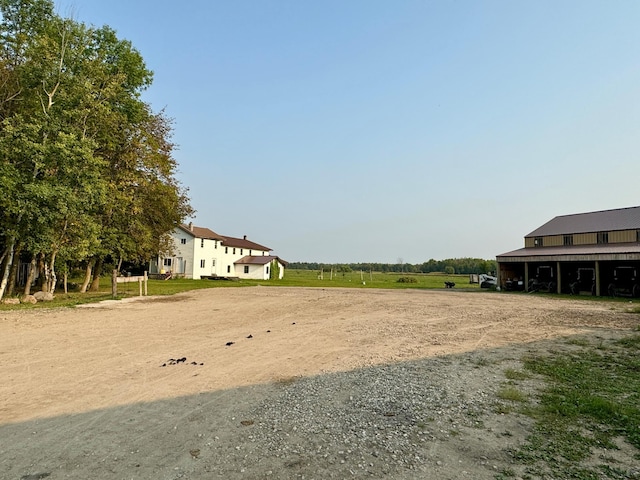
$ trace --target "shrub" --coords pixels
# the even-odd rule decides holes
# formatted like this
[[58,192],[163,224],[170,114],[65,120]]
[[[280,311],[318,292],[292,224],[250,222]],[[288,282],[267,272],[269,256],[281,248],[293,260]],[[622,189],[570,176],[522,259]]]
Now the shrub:
[[397,282],[400,283],[416,283],[418,282],[416,278],[414,277],[405,277],[407,276],[398,278]]

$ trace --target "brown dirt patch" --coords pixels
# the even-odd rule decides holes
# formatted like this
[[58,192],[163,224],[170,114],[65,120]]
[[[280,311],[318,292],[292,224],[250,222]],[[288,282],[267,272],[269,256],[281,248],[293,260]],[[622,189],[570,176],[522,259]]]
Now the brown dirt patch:
[[[516,363],[518,355],[543,342],[557,342],[574,335],[611,337],[638,325],[638,316],[624,313],[625,304],[548,298],[536,296],[447,291],[316,289],[255,287],[201,290],[170,297],[104,303],[83,308],[0,312],[0,437],[12,439],[0,448],[0,470],[11,471],[10,479],[50,473],[50,478],[181,478],[213,478],[215,460],[204,461],[213,441],[233,440],[237,427],[246,432],[255,426],[242,415],[281,390],[296,384],[298,379],[431,359],[441,360],[465,353],[465,360],[456,360],[454,372],[470,383],[478,364],[468,360],[485,352]],[[109,445],[115,445],[132,435],[166,462],[152,466],[123,456],[132,456],[143,447],[126,444],[130,452],[113,460]],[[275,478],[312,478],[305,460],[298,457],[271,465],[272,470],[254,470],[255,479],[270,471]],[[186,447],[178,456],[170,439],[179,429]],[[397,478],[415,478],[401,470],[394,470]],[[230,465],[223,475],[230,479],[235,471]],[[490,478],[476,470],[474,478]]]

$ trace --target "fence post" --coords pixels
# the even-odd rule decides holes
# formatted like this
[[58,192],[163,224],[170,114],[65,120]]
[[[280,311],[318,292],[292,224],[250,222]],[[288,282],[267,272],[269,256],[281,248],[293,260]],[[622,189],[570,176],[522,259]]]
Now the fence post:
[[148,273],[146,270],[144,273],[144,295],[147,296],[148,294]]
[[118,273],[116,269],[114,269],[112,273],[112,297],[115,299],[117,296],[117,273]]

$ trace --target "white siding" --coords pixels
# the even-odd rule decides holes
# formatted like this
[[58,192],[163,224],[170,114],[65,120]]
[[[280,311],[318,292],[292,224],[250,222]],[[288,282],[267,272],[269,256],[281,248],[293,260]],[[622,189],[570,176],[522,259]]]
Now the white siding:
[[257,250],[253,249],[242,249],[238,247],[230,247],[222,245],[224,246],[217,248],[220,252],[219,258],[220,260],[220,267],[218,275],[225,276],[232,276],[242,278],[254,278],[252,277],[244,277],[244,270],[243,265],[238,265],[236,270],[235,262],[246,256],[262,256],[269,255],[268,251]]

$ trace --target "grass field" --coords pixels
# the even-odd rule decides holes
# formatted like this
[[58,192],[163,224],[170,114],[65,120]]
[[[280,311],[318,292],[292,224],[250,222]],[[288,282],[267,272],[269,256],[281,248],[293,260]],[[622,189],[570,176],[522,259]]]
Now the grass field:
[[[256,285],[314,287],[326,288],[337,287],[347,288],[424,289],[444,288],[444,282],[455,282],[455,289],[479,290],[479,284],[469,284],[469,275],[421,274],[385,273],[377,272],[354,272],[331,274],[326,271],[321,279],[318,271],[302,270],[287,270],[282,280],[248,280],[226,281],[198,280],[184,279],[148,280],[148,295],[170,295],[187,291],[208,288],[256,286]],[[46,303],[13,305],[0,305],[0,310],[16,308],[35,308],[65,306],[71,306],[111,299],[111,285],[109,276],[101,279],[99,292],[80,293],[72,290],[66,294],[58,290],[55,294],[55,301]],[[139,295],[139,286],[137,282],[118,284],[118,298],[125,298]],[[81,284],[81,279],[71,279],[71,285]]]

